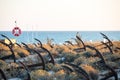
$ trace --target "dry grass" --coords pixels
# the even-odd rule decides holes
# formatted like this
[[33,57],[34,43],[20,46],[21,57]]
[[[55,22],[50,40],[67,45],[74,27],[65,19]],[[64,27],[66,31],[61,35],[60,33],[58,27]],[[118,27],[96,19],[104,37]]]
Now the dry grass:
[[91,66],[86,64],[82,64],[81,67],[88,73],[92,80],[97,80],[98,78],[98,71]]
[[0,50],[0,51],[3,50],[8,50],[10,49],[6,46],[0,43],[0,47],[1,45]]
[[19,56],[27,56],[31,54],[26,50],[18,47],[16,47],[12,50],[14,50],[14,52],[18,53]]
[[[88,49],[86,50],[88,51],[76,52],[72,50],[79,47],[77,45],[73,46],[69,45],[68,47],[64,45],[54,45],[54,48],[52,48],[48,45],[47,44],[43,44],[43,46],[49,50],[51,52],[55,59],[60,58],[65,58],[64,61],[60,61],[54,65],[50,63],[46,64],[46,70],[36,69],[38,70],[31,71],[31,74],[32,80],[80,80],[80,79],[82,80],[82,77],[76,73],[74,72],[72,72],[69,74],[66,73],[61,66],[64,62],[74,63],[75,64],[82,67],[89,75],[92,80],[97,80],[101,71],[105,70],[107,69],[102,68],[97,62],[101,60],[98,56],[92,57],[96,54],[95,51]],[[96,47],[102,54],[104,57],[108,65],[112,66],[114,68],[120,68],[120,59],[114,61],[115,59],[120,58],[120,50],[119,50],[113,54],[110,53],[108,49],[99,49],[105,46],[99,46],[97,47]],[[26,50],[24,48],[20,48],[17,46],[13,48],[13,49],[15,53],[16,58],[18,58],[30,55],[30,53]],[[0,44],[0,57],[5,57],[3,56],[11,55],[11,53],[8,47],[4,46],[5,45]],[[6,65],[7,67],[7,63],[5,61],[1,60],[0,61],[0,66],[1,68],[5,68]],[[94,46],[102,44],[99,42],[95,42],[91,43],[87,42],[85,44]],[[31,44],[29,44],[29,46],[30,48],[38,50],[38,51],[41,50],[39,46],[37,47],[36,47]],[[114,41],[113,43],[115,47],[120,47],[120,41]],[[49,71],[53,71],[55,73],[51,74],[49,73]],[[45,52],[40,54],[42,54],[42,56],[47,53]],[[47,57],[49,56],[45,57],[43,58],[49,58]],[[32,60],[29,61],[32,63]],[[11,73],[13,74],[16,72]],[[82,47],[81,45],[80,47]],[[9,74],[8,76],[10,76]]]

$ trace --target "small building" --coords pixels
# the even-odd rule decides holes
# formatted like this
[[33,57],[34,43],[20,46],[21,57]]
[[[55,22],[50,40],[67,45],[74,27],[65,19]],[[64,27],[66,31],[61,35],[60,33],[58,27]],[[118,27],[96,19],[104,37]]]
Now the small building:
[[[6,44],[10,44],[9,40],[7,39],[1,39],[0,41],[2,41],[6,43]],[[16,39],[10,39],[13,44],[16,43]]]
[[107,39],[103,39],[103,42],[106,43],[107,41]]

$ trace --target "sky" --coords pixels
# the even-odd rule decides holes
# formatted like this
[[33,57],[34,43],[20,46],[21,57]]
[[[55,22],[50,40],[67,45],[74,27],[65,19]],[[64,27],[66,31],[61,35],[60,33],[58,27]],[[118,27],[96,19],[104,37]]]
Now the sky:
[[111,31],[116,30],[114,31],[119,31],[120,29],[120,0],[0,0],[0,31],[11,31],[16,25],[15,26],[15,21],[17,21],[17,26],[21,28],[21,30],[26,31],[68,31],[100,31],[100,30],[104,31],[108,30]]

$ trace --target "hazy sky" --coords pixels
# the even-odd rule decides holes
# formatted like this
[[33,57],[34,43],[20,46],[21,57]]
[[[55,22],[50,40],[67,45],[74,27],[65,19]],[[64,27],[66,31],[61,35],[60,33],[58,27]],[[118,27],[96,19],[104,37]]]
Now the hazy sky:
[[12,30],[15,25],[15,20],[17,20],[17,25],[23,30],[80,30],[78,31],[85,30],[120,30],[120,0],[0,0],[0,30]]

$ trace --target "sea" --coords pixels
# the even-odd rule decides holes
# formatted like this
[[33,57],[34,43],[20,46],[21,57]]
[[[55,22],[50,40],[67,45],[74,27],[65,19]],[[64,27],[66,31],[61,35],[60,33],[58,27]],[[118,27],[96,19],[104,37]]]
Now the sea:
[[[104,39],[100,33],[102,32],[103,33],[109,37],[109,39],[111,39],[113,41],[120,41],[120,31],[22,31],[22,33],[18,36],[14,36],[11,31],[0,31],[0,33],[1,34],[5,35],[11,39],[16,39],[17,43],[22,43],[20,42],[29,43],[27,44],[31,43],[35,43],[37,42],[33,39],[35,38],[39,39],[42,43],[47,43],[48,38],[49,39],[53,39],[53,43],[58,44],[60,44],[65,43],[63,42],[70,40],[68,41],[72,41],[74,42],[72,38],[75,38],[77,32],[79,32],[79,34],[82,40],[85,41],[103,41],[103,39]],[[5,38],[0,35],[0,40],[1,39],[3,39]]]

